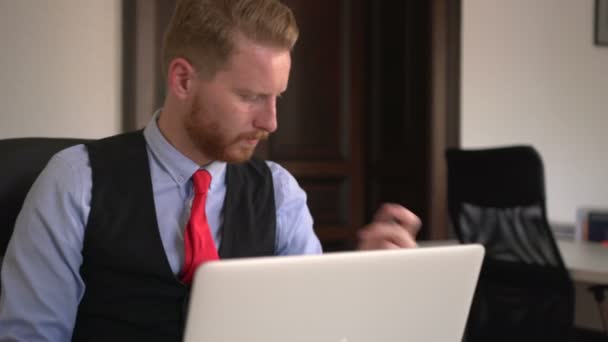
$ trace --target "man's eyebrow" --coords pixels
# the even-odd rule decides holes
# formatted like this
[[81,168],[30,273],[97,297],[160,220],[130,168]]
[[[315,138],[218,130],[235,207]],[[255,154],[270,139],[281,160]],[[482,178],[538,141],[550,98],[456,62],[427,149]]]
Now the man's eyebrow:
[[282,97],[286,91],[287,90],[284,90],[276,94],[264,92],[262,91],[257,91],[252,89],[242,88],[234,88],[237,93],[247,94],[251,94],[259,96],[269,97],[271,96]]

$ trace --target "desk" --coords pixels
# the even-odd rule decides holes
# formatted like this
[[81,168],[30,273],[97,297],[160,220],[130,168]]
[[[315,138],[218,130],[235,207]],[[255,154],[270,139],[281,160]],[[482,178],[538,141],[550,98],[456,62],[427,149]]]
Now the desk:
[[597,243],[565,241],[558,240],[557,243],[566,267],[569,271],[571,278],[575,281],[596,284],[608,284],[608,248]]
[[[608,248],[597,243],[557,240],[557,244],[565,264],[570,274],[573,281],[594,284],[608,284]],[[419,243],[420,247],[426,247],[458,244],[458,240],[434,240],[432,241],[422,241]]]
[[[575,318],[575,324],[592,330],[603,330],[605,335],[607,333],[606,326],[605,310],[600,307],[599,311],[600,315],[595,318],[590,314],[592,305],[591,297],[588,291],[588,285],[580,284],[583,283],[594,285],[608,285],[608,247],[602,246],[601,244],[581,241],[568,241],[558,240],[557,244],[565,264],[574,282],[579,284],[575,286],[576,295]],[[593,320],[597,323],[592,324]]]

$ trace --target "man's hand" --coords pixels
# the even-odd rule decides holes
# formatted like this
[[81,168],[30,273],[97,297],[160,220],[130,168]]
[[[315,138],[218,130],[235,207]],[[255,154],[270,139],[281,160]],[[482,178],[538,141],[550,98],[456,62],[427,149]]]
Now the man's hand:
[[379,249],[412,248],[417,246],[415,237],[421,226],[421,221],[415,214],[402,206],[397,204],[384,204],[375,214],[373,222],[362,229],[358,234],[359,240],[358,249],[362,250]]

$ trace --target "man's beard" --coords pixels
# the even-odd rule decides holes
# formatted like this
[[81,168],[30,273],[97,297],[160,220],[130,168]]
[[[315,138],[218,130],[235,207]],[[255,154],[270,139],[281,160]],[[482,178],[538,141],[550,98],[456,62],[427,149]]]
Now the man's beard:
[[268,138],[269,132],[262,130],[254,131],[246,133],[242,133],[235,137],[228,136],[220,127],[219,121],[208,120],[201,111],[199,99],[195,99],[192,108],[185,124],[186,131],[190,139],[200,152],[212,160],[223,161],[230,163],[241,163],[250,159],[255,151],[255,146],[242,143],[247,140],[263,140]]

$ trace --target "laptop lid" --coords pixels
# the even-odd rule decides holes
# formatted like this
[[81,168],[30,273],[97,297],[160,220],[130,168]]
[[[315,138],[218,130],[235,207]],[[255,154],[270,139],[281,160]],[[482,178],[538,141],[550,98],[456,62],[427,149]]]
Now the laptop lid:
[[461,341],[485,250],[479,244],[395,250],[332,253],[314,256],[271,257],[210,262],[199,268],[194,278],[184,342],[344,342]]

